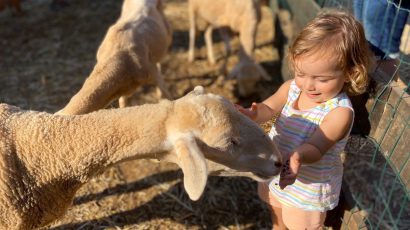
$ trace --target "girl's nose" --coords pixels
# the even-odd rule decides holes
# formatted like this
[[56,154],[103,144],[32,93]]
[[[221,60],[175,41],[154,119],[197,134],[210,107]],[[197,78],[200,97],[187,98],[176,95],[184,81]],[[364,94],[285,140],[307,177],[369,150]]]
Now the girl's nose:
[[304,85],[305,89],[311,91],[315,90],[315,86],[314,81],[313,79],[309,79],[309,78],[305,80]]

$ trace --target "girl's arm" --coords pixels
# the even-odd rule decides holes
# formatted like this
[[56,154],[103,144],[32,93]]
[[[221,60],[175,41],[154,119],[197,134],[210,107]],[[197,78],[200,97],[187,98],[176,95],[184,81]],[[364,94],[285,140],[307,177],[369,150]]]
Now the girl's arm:
[[284,167],[284,171],[282,171],[280,182],[280,185],[282,189],[288,185],[293,184],[297,176],[301,164],[307,164],[319,161],[326,152],[340,140],[344,138],[347,135],[353,120],[353,113],[350,108],[340,107],[329,112],[312,136],[303,144],[296,148],[293,153],[290,154],[289,162],[287,162],[289,168]]
[[259,123],[263,123],[270,120],[270,119],[281,111],[286,102],[290,84],[292,80],[288,80],[283,84],[280,87],[274,94],[265,100],[261,103],[252,103],[251,107],[246,109],[241,107],[242,106],[237,106],[238,110],[246,115],[256,122]]

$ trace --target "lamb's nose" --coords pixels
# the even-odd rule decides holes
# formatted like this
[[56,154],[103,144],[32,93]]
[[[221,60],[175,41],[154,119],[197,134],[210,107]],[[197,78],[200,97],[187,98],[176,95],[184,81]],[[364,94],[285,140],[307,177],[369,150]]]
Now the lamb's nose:
[[282,163],[280,161],[276,161],[274,164],[275,166],[279,168],[282,167]]

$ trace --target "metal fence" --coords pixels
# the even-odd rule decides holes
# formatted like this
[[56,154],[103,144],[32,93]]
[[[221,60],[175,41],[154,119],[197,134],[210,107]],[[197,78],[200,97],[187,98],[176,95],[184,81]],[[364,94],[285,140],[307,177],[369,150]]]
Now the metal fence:
[[[373,92],[368,94],[364,103],[366,113],[366,119],[359,121],[358,129],[365,129],[363,123],[369,122],[369,130],[359,130],[360,135],[352,135],[345,150],[345,167],[343,193],[349,204],[342,215],[341,229],[410,229],[410,131],[409,127],[410,117],[410,98],[408,93],[410,84],[410,17],[409,17],[401,38],[400,55],[394,58],[389,58],[390,52],[385,52],[378,60],[375,71],[371,74],[374,85]],[[354,7],[353,0],[272,0],[271,5],[274,12],[281,10],[290,10],[296,31],[316,15],[321,8],[335,8],[352,11]],[[408,8],[403,6],[404,0],[376,0],[380,1],[386,1],[387,7],[394,10],[394,19],[392,24],[388,24],[386,19],[380,24],[380,28],[389,28],[393,30],[399,13],[410,12]],[[370,12],[375,15],[385,12]],[[389,42],[393,35],[389,34]],[[381,15],[384,20],[387,15]]]

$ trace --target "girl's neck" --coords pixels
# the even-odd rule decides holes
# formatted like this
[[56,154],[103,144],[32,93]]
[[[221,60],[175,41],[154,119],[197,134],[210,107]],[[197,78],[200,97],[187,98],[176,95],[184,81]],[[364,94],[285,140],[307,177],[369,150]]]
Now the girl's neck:
[[297,98],[294,102],[292,107],[297,110],[302,111],[304,111],[309,110],[327,102],[327,101],[331,100],[335,98],[342,93],[344,92],[342,91],[341,90],[338,94],[331,98],[327,100],[319,102],[317,102],[310,100],[309,99],[301,90]]
[[293,107],[294,109],[302,111],[309,110],[323,103],[325,103],[325,101],[323,102],[315,102],[310,100],[301,92],[298,97],[295,101],[293,105]]

